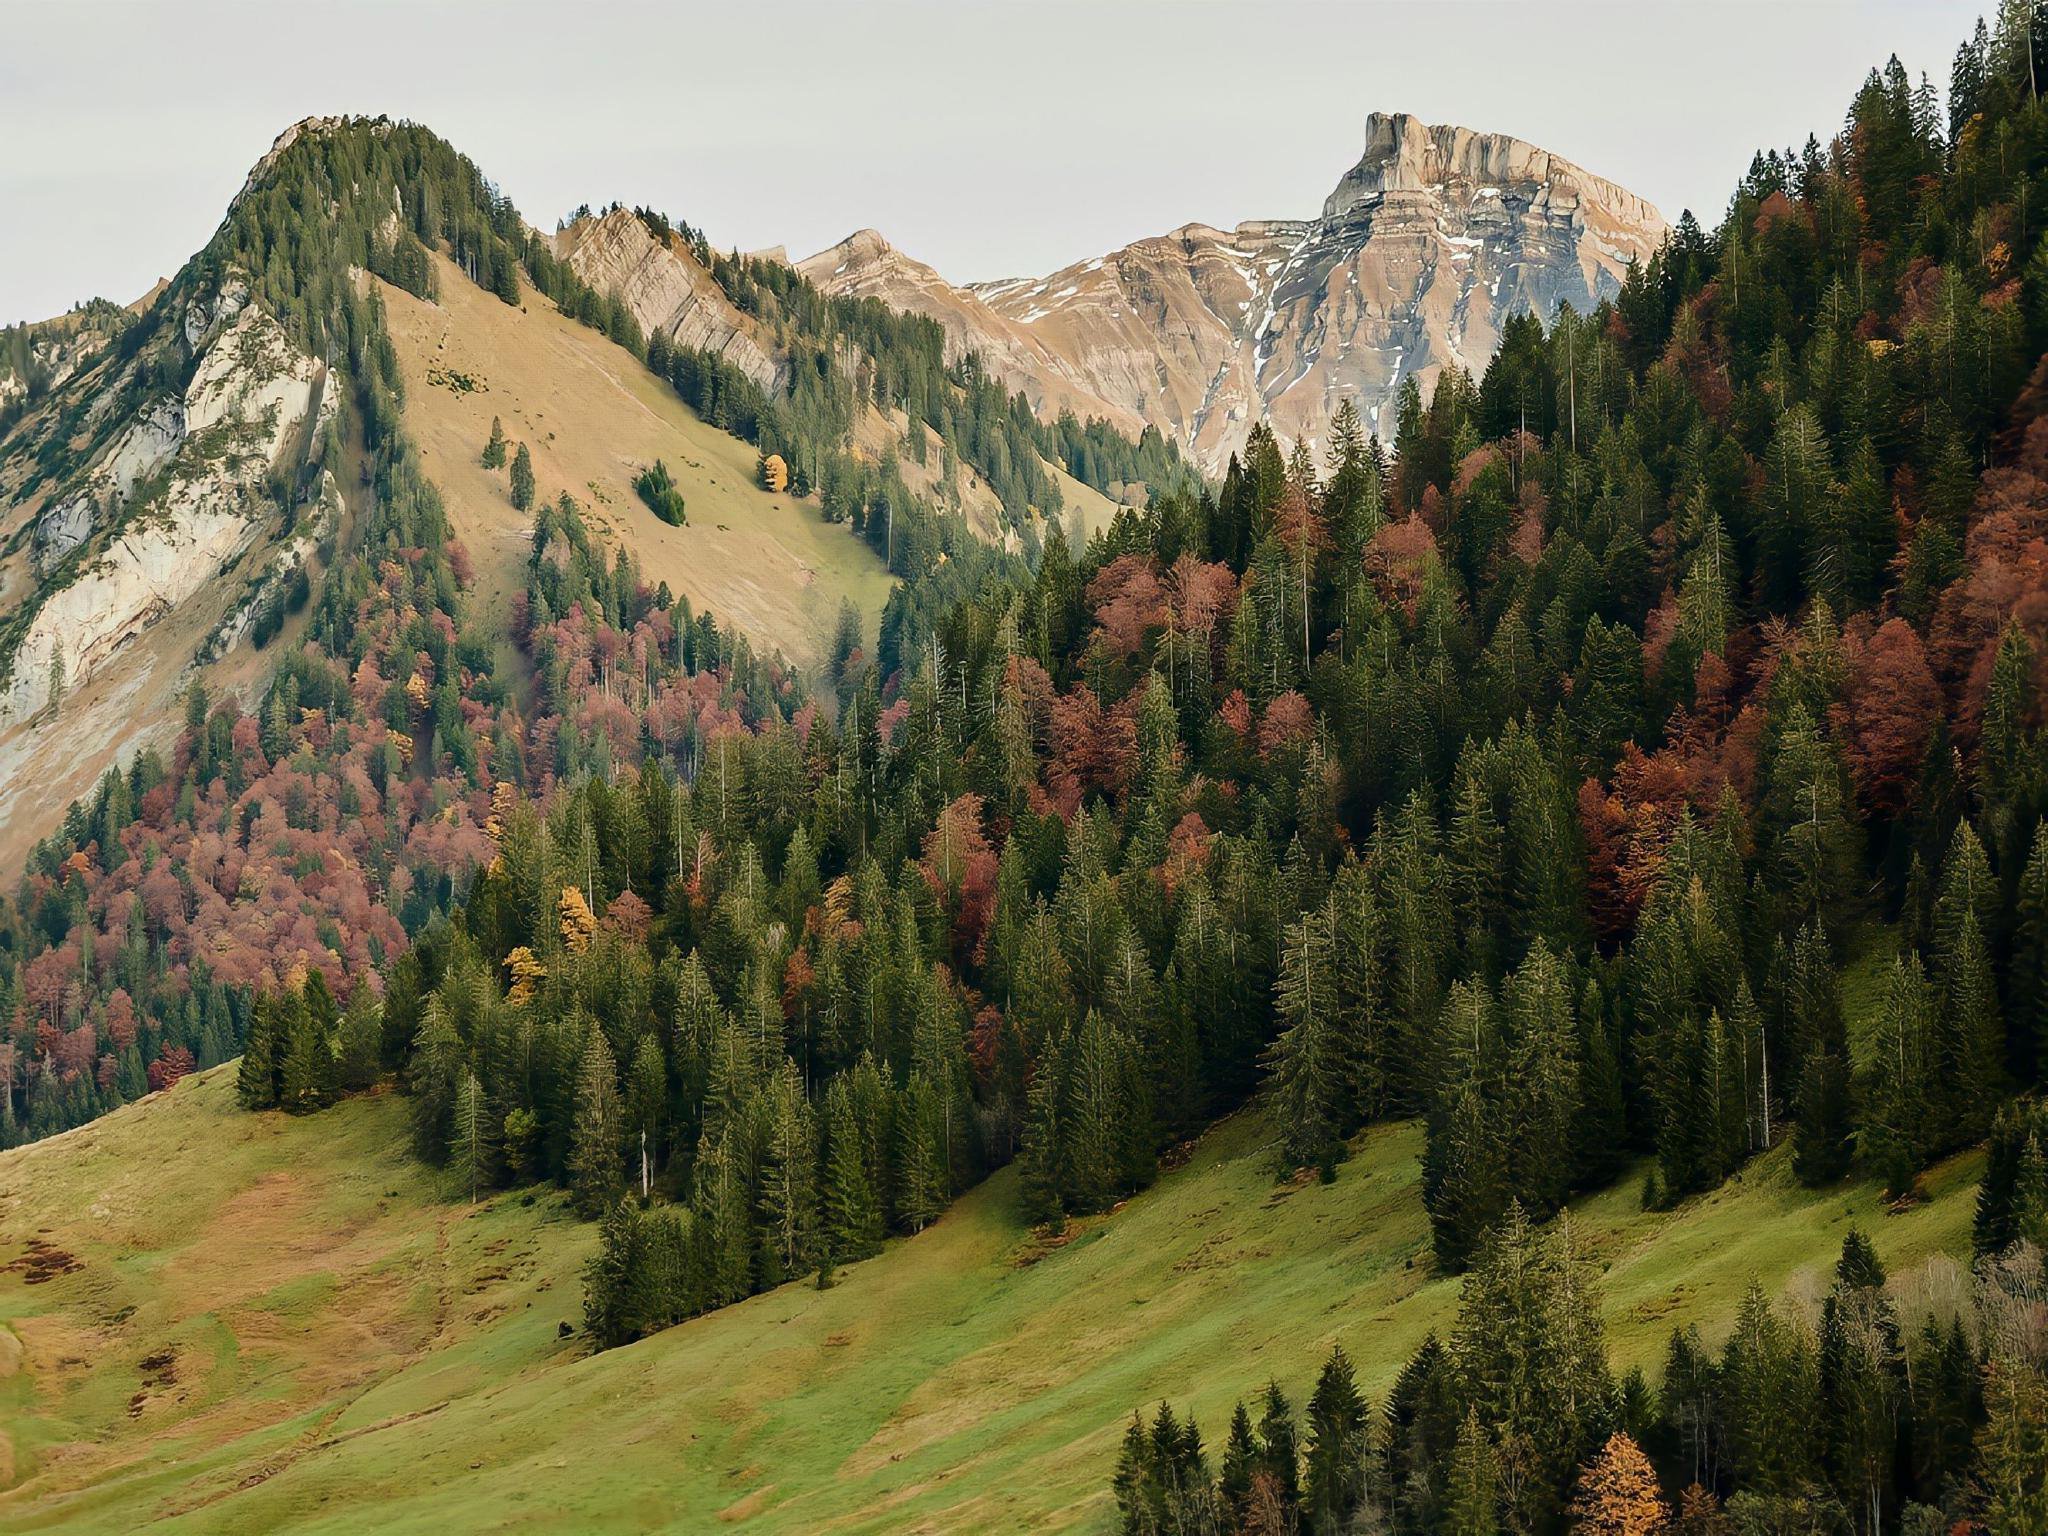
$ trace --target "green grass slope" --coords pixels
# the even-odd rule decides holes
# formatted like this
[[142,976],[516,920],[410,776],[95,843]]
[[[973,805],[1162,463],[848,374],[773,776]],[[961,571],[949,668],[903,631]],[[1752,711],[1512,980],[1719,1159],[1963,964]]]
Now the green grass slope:
[[[1166,1395],[1219,1436],[1232,1400],[1274,1377],[1298,1395],[1333,1339],[1344,1342],[1376,1402],[1425,1331],[1451,1323],[1458,1285],[1431,1272],[1413,1126],[1382,1127],[1361,1138],[1333,1184],[1273,1185],[1256,1115],[1226,1122],[1151,1190],[1048,1250],[1018,1224],[1010,1176],[972,1191],[934,1228],[844,1272],[830,1291],[793,1285],[595,1358],[556,1326],[577,1316],[589,1229],[571,1223],[555,1194],[505,1195],[476,1208],[443,1202],[430,1174],[400,1154],[404,1103],[386,1094],[302,1120],[237,1112],[227,1067],[68,1135],[0,1156],[1,1263],[0,1356],[0,1530],[434,1533],[520,1530],[989,1531],[1104,1528],[1108,1471],[1130,1409]],[[1781,1150],[1721,1191],[1668,1213],[1643,1213],[1629,1184],[1582,1202],[1578,1214],[1603,1264],[1610,1340],[1619,1362],[1653,1365],[1673,1324],[1725,1317],[1752,1274],[1774,1291],[1808,1289],[1832,1262],[1848,1223],[1863,1224],[1895,1273],[1966,1245],[1976,1158],[1936,1169],[1925,1204],[1890,1215],[1867,1186],[1816,1194],[1795,1185]]]
[[[879,558],[848,526],[825,523],[815,504],[765,492],[756,481],[757,449],[702,421],[665,383],[605,336],[560,314],[548,299],[528,288],[515,309],[465,279],[446,258],[436,257],[439,299],[430,305],[390,285],[380,285],[407,392],[406,426],[474,564],[476,602],[489,622],[503,624],[511,595],[523,587],[533,519],[510,506],[508,472],[483,470],[479,459],[495,416],[512,444],[529,446],[539,492],[551,499],[566,489],[582,506],[591,529],[609,547],[629,547],[649,583],[663,582],[766,650],[778,648],[799,664],[815,663],[828,648],[842,600],[854,601],[872,629],[894,583]],[[656,517],[632,488],[638,474],[658,459],[667,465],[687,503],[687,525],[673,528]]]

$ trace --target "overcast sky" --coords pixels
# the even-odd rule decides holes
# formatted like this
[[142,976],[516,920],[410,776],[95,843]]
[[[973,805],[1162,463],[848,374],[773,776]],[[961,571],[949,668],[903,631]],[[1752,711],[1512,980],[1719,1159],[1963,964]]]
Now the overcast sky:
[[1627,186],[1664,208],[1717,214],[1754,148],[1836,131],[1855,86],[1892,52],[1945,87],[1953,51],[1990,0],[1434,0],[1243,4],[1219,0],[974,3],[970,0],[725,0],[719,4],[220,3],[216,0],[0,0],[0,320],[47,317],[94,293],[129,300],[204,244],[250,165],[285,125],[308,114],[385,113],[423,121],[465,151],[543,228],[582,202],[647,203],[703,227],[719,246],[784,246],[800,257],[870,225],[957,281],[1041,272],[1182,223],[1310,215],[1359,152],[1366,113],[1377,108],[1521,136]]

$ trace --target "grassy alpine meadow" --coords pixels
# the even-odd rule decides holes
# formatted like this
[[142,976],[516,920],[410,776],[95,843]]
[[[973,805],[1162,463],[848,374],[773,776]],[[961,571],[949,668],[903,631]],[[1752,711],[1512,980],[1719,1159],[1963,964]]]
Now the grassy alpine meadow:
[[[1002,1173],[962,1198],[935,1226],[839,1273],[830,1290],[797,1282],[598,1356],[575,1334],[590,1234],[545,1187],[470,1205],[403,1153],[403,1100],[375,1093],[308,1119],[237,1111],[230,1067],[198,1076],[77,1131],[5,1154],[0,1170],[0,1417],[7,1474],[0,1528],[12,1531],[705,1530],[811,1531],[1101,1529],[1109,1524],[1108,1475],[1130,1407],[1164,1398],[1193,1411],[1213,1442],[1237,1397],[1276,1379],[1298,1402],[1331,1343],[1342,1342],[1375,1403],[1427,1332],[1451,1327],[1460,1283],[1435,1272],[1418,1181],[1419,1127],[1387,1125],[1358,1136],[1332,1182],[1274,1182],[1266,1128],[1255,1112],[1223,1122],[1152,1188],[1051,1243],[1021,1222],[1014,1177]],[[1893,1210],[1870,1184],[1806,1191],[1780,1148],[1716,1191],[1666,1212],[1644,1212],[1633,1177],[1573,1208],[1602,1271],[1608,1341],[1617,1366],[1654,1367],[1673,1326],[1724,1328],[1751,1277],[1794,1303],[1823,1287],[1848,1226],[1860,1224],[1907,1295],[1966,1252],[1978,1154],[1938,1165],[1919,1204]]]

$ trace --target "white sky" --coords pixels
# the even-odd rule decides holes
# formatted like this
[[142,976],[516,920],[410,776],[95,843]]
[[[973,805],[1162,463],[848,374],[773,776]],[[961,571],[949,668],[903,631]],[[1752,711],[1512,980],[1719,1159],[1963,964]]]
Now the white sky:
[[717,5],[266,0],[0,0],[0,320],[47,317],[94,293],[129,300],[205,243],[250,165],[285,125],[309,113],[385,113],[423,121],[472,157],[543,228],[582,202],[648,203],[705,228],[719,246],[786,245],[799,258],[867,225],[957,281],[1042,272],[1180,224],[1310,215],[1359,153],[1365,115],[1376,108],[1513,134],[1566,156],[1677,213],[1717,214],[1755,147],[1830,136],[1862,76],[1892,52],[1945,87],[1954,50],[1992,0],[1322,0],[1128,0],[974,3],[970,0],[724,0]]

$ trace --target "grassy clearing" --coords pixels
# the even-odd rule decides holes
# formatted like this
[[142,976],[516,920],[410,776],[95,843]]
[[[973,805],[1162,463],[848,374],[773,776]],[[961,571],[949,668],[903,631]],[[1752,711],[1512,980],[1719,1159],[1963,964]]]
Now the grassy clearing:
[[[1100,1528],[1116,1440],[1132,1407],[1167,1395],[1219,1434],[1232,1400],[1273,1378],[1300,1392],[1332,1340],[1342,1340],[1376,1401],[1425,1332],[1449,1326],[1457,1285],[1432,1273],[1417,1182],[1418,1129],[1386,1126],[1364,1135],[1332,1185],[1274,1186],[1255,1115],[1221,1125],[1152,1190],[1049,1250],[1018,1226],[1009,1175],[969,1193],[937,1227],[845,1272],[831,1291],[795,1284],[622,1350],[588,1358],[556,1325],[577,1315],[588,1235],[551,1196],[504,1195],[475,1209],[443,1202],[430,1174],[399,1154],[403,1103],[385,1095],[304,1120],[237,1112],[228,1067],[63,1137],[0,1157],[0,1264],[40,1240],[81,1266],[37,1286],[0,1273],[0,1416],[15,1465],[0,1499],[0,1529],[247,1531],[703,1530],[721,1521],[773,1532]],[[1921,1207],[1888,1215],[1867,1186],[1816,1194],[1796,1186],[1782,1148],[1721,1191],[1668,1213],[1643,1213],[1632,1181],[1582,1202],[1578,1214],[1603,1263],[1611,1344],[1620,1363],[1653,1367],[1674,1324],[1726,1316],[1752,1274],[1773,1291],[1812,1292],[1852,1221],[1864,1225],[1895,1272],[1966,1246],[1976,1158],[1938,1168]]]
[[[551,498],[566,489],[584,506],[590,525],[609,543],[626,542],[646,575],[746,633],[759,648],[778,648],[798,663],[815,662],[829,643],[842,598],[852,598],[873,626],[893,582],[879,560],[847,527],[825,524],[814,505],[767,493],[756,484],[756,449],[701,421],[665,384],[601,334],[562,317],[545,297],[527,289],[521,308],[507,306],[438,257],[439,303],[430,305],[386,284],[382,290],[407,389],[406,424],[476,566],[478,601],[488,622],[501,625],[512,594],[522,589],[532,521],[511,506],[506,472],[482,469],[479,459],[493,416],[500,418],[509,442],[529,445],[539,491]],[[631,488],[635,477],[658,458],[668,465],[687,503],[688,525],[673,528],[656,517]]]

